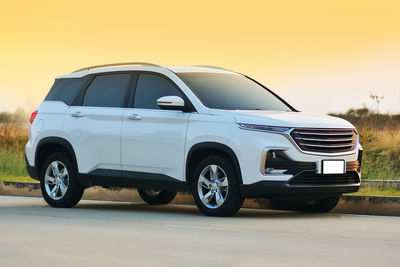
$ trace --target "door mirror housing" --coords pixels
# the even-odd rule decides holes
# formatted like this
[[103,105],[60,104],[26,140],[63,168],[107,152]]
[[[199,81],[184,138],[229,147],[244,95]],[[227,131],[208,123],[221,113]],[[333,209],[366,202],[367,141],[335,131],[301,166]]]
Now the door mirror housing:
[[185,104],[184,100],[180,97],[176,96],[165,96],[158,99],[157,100],[157,104],[161,109],[170,110],[179,110],[183,111],[185,108]]

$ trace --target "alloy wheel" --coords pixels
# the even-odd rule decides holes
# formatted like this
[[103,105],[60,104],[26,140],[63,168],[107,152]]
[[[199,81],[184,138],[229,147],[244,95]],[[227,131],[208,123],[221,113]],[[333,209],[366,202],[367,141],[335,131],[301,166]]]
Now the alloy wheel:
[[229,187],[227,175],[223,169],[217,165],[212,164],[205,167],[200,174],[197,185],[198,189],[198,195],[203,204],[208,208],[215,209],[221,207],[227,198]]
[[45,172],[44,180],[46,192],[51,199],[56,200],[60,200],[65,194],[68,188],[69,184],[69,175],[68,171],[66,167],[62,162],[58,161],[54,161],[50,163]]

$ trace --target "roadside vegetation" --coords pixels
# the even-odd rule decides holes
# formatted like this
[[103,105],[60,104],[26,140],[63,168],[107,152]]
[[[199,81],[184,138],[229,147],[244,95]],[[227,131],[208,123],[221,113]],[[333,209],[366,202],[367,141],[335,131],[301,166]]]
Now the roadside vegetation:
[[376,105],[375,109],[368,108],[365,104],[362,108],[356,109],[351,109],[344,113],[330,113],[329,115],[343,118],[351,122],[356,127],[360,137],[360,142],[363,148],[363,160],[362,175],[363,179],[400,179],[400,114],[393,115],[391,114],[381,114],[379,111],[379,105],[384,98],[371,94],[370,98],[374,101]]
[[0,180],[25,181],[35,181],[29,178],[25,167],[24,154],[25,145],[28,139],[28,115],[23,109],[17,109],[14,113],[4,112],[0,112]]

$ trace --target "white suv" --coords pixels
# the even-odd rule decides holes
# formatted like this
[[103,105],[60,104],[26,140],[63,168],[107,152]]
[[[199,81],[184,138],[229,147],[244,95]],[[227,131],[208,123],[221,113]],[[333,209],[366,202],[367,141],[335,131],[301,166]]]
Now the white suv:
[[231,216],[239,210],[245,197],[256,197],[276,199],[287,204],[286,208],[306,211],[325,212],[334,208],[341,194],[359,190],[362,152],[354,126],[342,119],[299,112],[266,87],[244,75],[220,68],[203,66],[189,67],[163,66],[147,63],[125,63],[104,65],[85,68],[57,78],[47,97],[31,117],[30,137],[26,147],[26,161],[28,171],[31,177],[40,181],[43,197],[52,207],[72,207],[78,203],[85,188],[92,186],[137,188],[142,199],[150,204],[165,204],[171,202],[178,191],[191,191],[199,209],[206,215],[219,216]]

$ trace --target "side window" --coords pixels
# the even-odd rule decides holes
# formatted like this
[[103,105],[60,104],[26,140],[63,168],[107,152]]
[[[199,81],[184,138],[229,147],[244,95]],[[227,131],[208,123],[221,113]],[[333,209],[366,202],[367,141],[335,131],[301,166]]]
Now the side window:
[[139,75],[135,93],[134,103],[133,108],[156,109],[160,109],[157,104],[157,99],[163,96],[176,96],[183,97],[182,94],[171,81],[159,75],[151,74],[144,73]]
[[96,76],[87,89],[84,96],[82,105],[85,106],[108,107],[123,107],[126,94],[131,76],[131,74],[108,74]]
[[66,78],[58,80],[56,80],[52,88],[46,97],[45,100],[54,101],[61,101],[67,104],[67,105],[71,105],[87,78],[86,77],[84,78]]

